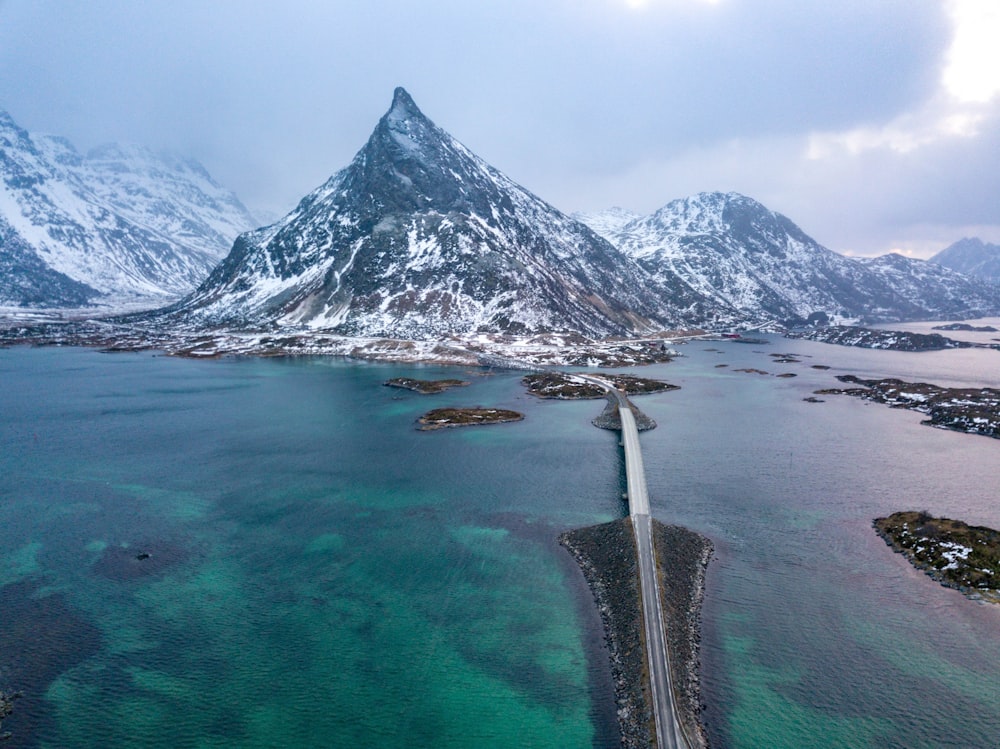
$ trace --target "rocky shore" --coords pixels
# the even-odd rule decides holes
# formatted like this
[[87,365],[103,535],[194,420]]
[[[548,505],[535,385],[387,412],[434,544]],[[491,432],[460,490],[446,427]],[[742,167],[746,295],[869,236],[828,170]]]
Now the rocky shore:
[[[648,670],[642,645],[642,619],[635,544],[630,518],[624,518],[613,522],[563,533],[559,539],[577,561],[595,597],[605,629],[615,687],[622,747],[648,747],[655,743],[654,720],[648,700]],[[707,737],[700,720],[701,707],[699,674],[700,610],[704,588],[704,573],[712,548],[708,540],[684,528],[664,525],[654,521],[654,542],[659,570],[664,615],[671,661],[671,675],[676,691],[675,698],[683,727],[696,748],[708,747]]]
[[925,512],[903,511],[873,521],[873,528],[893,550],[905,556],[914,567],[921,570],[944,586],[956,589],[972,599],[1000,603],[1000,531],[982,526],[970,526],[961,521],[934,517]]
[[862,386],[847,388],[828,388],[815,391],[815,395],[845,394],[888,405],[892,407],[915,410],[930,417],[921,423],[931,426],[1000,439],[1000,390],[989,388],[945,388],[927,383],[910,383],[894,378],[876,379],[862,379],[852,375],[840,375],[836,378],[843,383]]
[[12,714],[15,700],[22,696],[18,691],[10,694],[0,691],[0,741],[6,741],[12,738],[12,733],[8,731],[3,731],[3,720]]
[[948,323],[950,324],[939,325],[932,328],[934,330],[973,332],[980,332],[989,333],[1000,332],[998,329],[990,325],[980,326],[975,326],[965,323]]
[[399,377],[384,381],[383,386],[405,389],[424,394],[434,394],[442,392],[455,387],[463,387],[472,384],[468,381],[454,379],[426,380],[404,377]]
[[418,419],[419,429],[425,431],[447,428],[473,426],[519,421],[524,418],[523,414],[512,410],[475,407],[477,408],[446,408],[434,409],[428,412]]
[[925,334],[902,331],[894,331],[848,326],[830,326],[806,331],[795,331],[786,333],[786,337],[849,346],[877,349],[901,351],[935,351],[956,348],[970,348],[979,345],[946,337],[936,333]]
[[692,748],[708,746],[708,737],[700,718],[702,708],[700,686],[701,609],[704,596],[705,574],[714,547],[709,539],[684,527],[664,524],[654,519],[652,525],[663,611],[670,655],[671,678],[674,685],[679,716],[686,735],[694,744]]
[[157,324],[139,317],[110,317],[99,319],[36,320],[27,324],[23,318],[0,316],[0,347],[15,345],[96,347],[106,351],[159,351],[168,355],[191,358],[216,358],[230,356],[276,357],[307,356],[336,356],[368,361],[445,364],[463,366],[497,366],[528,371],[544,367],[625,367],[667,362],[680,354],[670,346],[698,335],[703,331],[665,331],[653,337],[633,339],[590,339],[575,333],[524,334],[473,333],[450,335],[443,339],[415,340],[344,336],[331,331],[272,326],[265,329],[186,327],[174,324]]

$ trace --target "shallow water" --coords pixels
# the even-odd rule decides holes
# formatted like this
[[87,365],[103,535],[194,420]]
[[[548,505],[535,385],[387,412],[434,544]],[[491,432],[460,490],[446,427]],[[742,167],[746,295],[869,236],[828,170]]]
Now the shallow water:
[[[0,349],[0,547],[4,642],[37,643],[18,652],[0,647],[0,687],[46,661],[45,695],[27,694],[4,727],[16,732],[11,746],[611,746],[617,743],[606,662],[586,591],[555,537],[560,531],[622,516],[622,468],[615,435],[588,425],[604,403],[538,401],[525,394],[516,374],[468,375],[472,386],[428,397],[380,386],[389,376],[455,377],[455,370],[308,359],[195,361],[70,349]],[[919,415],[832,395],[819,405],[800,400],[842,371],[869,376],[901,366],[893,354],[777,340],[771,346],[691,343],[675,363],[640,370],[683,386],[638,402],[661,426],[642,436],[654,516],[704,532],[717,546],[708,581],[702,661],[709,730],[715,746],[993,747],[1000,724],[1000,608],[975,604],[909,568],[869,528],[874,516],[912,507],[1000,528],[995,488],[1000,442],[923,427]],[[413,422],[424,410],[445,405],[491,405],[526,412],[523,423],[419,433]],[[957,360],[926,354],[912,365],[930,382],[996,377],[992,359]],[[58,649],[36,633],[56,619],[64,622]],[[767,354],[790,351],[806,356],[800,364],[775,365]],[[794,380],[734,371],[744,366],[799,374]]]

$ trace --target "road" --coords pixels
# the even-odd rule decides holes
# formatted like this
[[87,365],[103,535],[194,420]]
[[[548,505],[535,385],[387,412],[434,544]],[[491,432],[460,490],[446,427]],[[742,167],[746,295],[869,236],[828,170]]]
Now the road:
[[636,422],[626,397],[601,379],[584,376],[586,380],[602,387],[617,398],[622,428],[622,442],[625,454],[628,503],[636,540],[647,657],[650,676],[651,699],[655,719],[657,746],[661,749],[690,749],[679,725],[670,676],[669,662],[653,548],[649,499]]

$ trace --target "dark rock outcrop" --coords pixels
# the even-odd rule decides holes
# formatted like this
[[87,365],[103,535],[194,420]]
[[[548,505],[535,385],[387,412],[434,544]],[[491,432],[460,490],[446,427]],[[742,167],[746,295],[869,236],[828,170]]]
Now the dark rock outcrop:
[[613,522],[567,532],[559,537],[560,543],[569,550],[580,566],[594,595],[604,625],[614,681],[622,746],[628,749],[640,749],[655,745],[654,720],[647,692],[648,675],[642,643],[642,621],[636,548],[630,519],[624,518]]

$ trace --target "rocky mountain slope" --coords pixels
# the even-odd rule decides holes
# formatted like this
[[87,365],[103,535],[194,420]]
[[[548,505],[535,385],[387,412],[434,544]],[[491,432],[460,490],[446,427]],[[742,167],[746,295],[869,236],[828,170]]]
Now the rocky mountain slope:
[[895,255],[871,260],[851,259],[821,246],[787,218],[738,193],[704,193],[674,201],[649,216],[636,218],[621,225],[618,214],[583,218],[625,253],[630,255],[661,285],[684,286],[712,302],[717,309],[728,310],[742,324],[764,325],[776,321],[800,322],[811,319],[886,321],[920,318],[972,316],[1000,308],[1000,294],[989,286],[926,263]]
[[99,294],[96,290],[49,267],[21,237],[4,218],[0,216],[0,305],[39,307],[55,305],[71,307],[82,307]]
[[954,243],[930,258],[930,261],[967,275],[983,279],[1000,285],[1000,245],[986,243],[977,238],[965,238]]
[[28,133],[0,110],[0,267],[7,271],[0,287],[0,304],[19,306],[78,306],[87,302],[180,296],[196,286],[223,256],[239,233],[255,225],[253,217],[231,192],[216,184],[199,163],[134,147],[104,146],[83,156],[65,139]]
[[197,290],[172,310],[172,314],[196,325],[255,326],[273,324],[331,330],[339,333],[421,339],[476,331],[527,332],[570,330],[597,336],[659,328],[683,318],[701,299],[685,290],[666,301],[650,291],[648,279],[638,265],[584,225],[568,217],[501,174],[425,117],[404,89],[396,89],[391,106],[351,164],[303,199],[294,211],[271,226],[241,235],[229,255]]
[[895,252],[873,258],[858,258],[860,262],[888,283],[898,298],[896,309],[899,319],[972,318],[994,314],[1000,307],[1000,287],[968,274],[962,273],[926,260],[905,257]]

